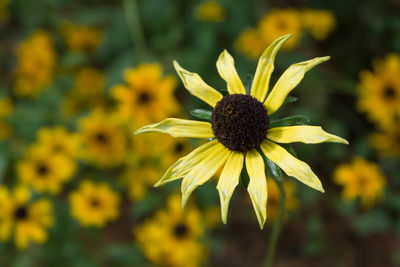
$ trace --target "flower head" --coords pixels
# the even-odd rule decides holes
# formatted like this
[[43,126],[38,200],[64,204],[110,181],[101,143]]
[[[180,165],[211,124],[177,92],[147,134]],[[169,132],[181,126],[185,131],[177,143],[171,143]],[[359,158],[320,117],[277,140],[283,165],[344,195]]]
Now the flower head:
[[347,164],[342,164],[337,167],[334,173],[334,182],[343,187],[342,196],[345,200],[353,200],[359,197],[361,200],[361,204],[365,207],[371,207],[382,194],[386,181],[379,169],[376,163],[366,161],[366,160],[360,157],[355,157],[351,163]]
[[31,195],[27,187],[19,186],[15,187],[11,193],[5,186],[0,186],[0,240],[7,240],[14,234],[14,241],[17,248],[24,249],[28,246],[30,242],[43,243],[47,240],[47,234],[46,230],[53,224],[52,207],[51,202],[46,199],[40,199],[33,202],[30,202]]
[[118,206],[120,202],[120,198],[118,194],[111,189],[107,183],[94,183],[88,180],[84,180],[80,185],[78,189],[70,194],[69,198],[71,205],[71,215],[77,219],[83,226],[88,226],[103,227],[108,222],[117,218],[119,214]]
[[61,27],[61,32],[70,51],[92,51],[96,49],[103,40],[103,33],[98,29],[94,27],[83,25],[74,24],[68,22]]
[[197,19],[205,21],[214,22],[220,22],[225,20],[226,16],[226,12],[224,8],[216,1],[206,1],[195,7],[194,14]]
[[183,83],[190,93],[204,101],[213,108],[211,122],[198,121],[169,118],[159,123],[142,127],[135,133],[158,132],[167,133],[175,137],[187,137],[213,139],[211,141],[199,147],[189,154],[175,162],[156,185],[158,186],[177,179],[183,178],[181,188],[182,194],[182,206],[184,206],[190,195],[198,186],[206,182],[223,166],[223,169],[217,185],[221,202],[222,221],[226,222],[229,201],[235,188],[238,184],[244,163],[250,179],[247,189],[251,198],[261,229],[266,221],[267,187],[267,180],[265,174],[264,157],[278,165],[288,176],[292,176],[307,185],[319,191],[324,192],[320,181],[308,165],[293,156],[277,143],[287,143],[298,142],[309,143],[335,142],[348,144],[346,140],[323,131],[321,127],[304,125],[300,126],[274,127],[269,118],[283,103],[287,95],[301,82],[305,73],[313,67],[329,59],[329,57],[321,57],[291,65],[281,76],[267,97],[269,82],[274,66],[275,55],[279,49],[291,35],[287,35],[279,38],[268,47],[260,58],[250,90],[248,94],[234,67],[234,61],[232,57],[226,50],[222,52],[217,62],[217,68],[220,75],[227,83],[228,95],[224,96],[204,82],[198,74],[192,73],[182,68],[178,63],[174,62],[175,68]]
[[178,195],[172,195],[167,201],[167,207],[157,212],[154,217],[147,220],[141,225],[133,230],[139,245],[148,259],[157,264],[161,264],[167,266],[199,266],[206,256],[207,251],[205,246],[199,242],[204,232],[203,223],[200,211],[191,205],[184,211],[181,210],[180,203],[180,199]]

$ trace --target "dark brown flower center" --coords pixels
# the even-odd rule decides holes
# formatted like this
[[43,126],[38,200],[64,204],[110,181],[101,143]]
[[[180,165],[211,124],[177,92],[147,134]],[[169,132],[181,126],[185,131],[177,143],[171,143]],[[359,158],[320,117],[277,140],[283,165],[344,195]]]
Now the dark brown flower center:
[[179,142],[175,144],[174,149],[175,154],[179,154],[182,153],[185,147],[183,143]]
[[100,206],[101,205],[101,201],[100,203],[99,199],[95,198],[92,198],[90,201],[90,205],[94,208],[96,208]]
[[175,236],[179,238],[183,238],[184,237],[188,234],[188,230],[189,230],[187,226],[182,223],[179,223],[181,224],[177,224],[174,228],[173,231]]
[[26,207],[25,206],[21,206],[16,209],[15,208],[14,214],[14,218],[17,220],[22,220],[27,218],[28,212]]
[[269,117],[263,104],[252,96],[240,94],[226,95],[217,103],[212,113],[211,122],[214,135],[219,142],[229,149],[235,151],[244,152],[259,146],[266,137],[266,134],[269,128]]
[[104,144],[108,143],[108,139],[109,139],[107,135],[104,133],[100,132],[95,135],[95,139],[98,143],[103,144]]
[[139,94],[138,101],[139,104],[146,104],[151,101],[151,97],[152,98],[150,94],[146,92],[143,92]]
[[385,88],[383,92],[383,94],[386,100],[387,99],[393,99],[396,95],[396,90],[391,86],[389,86]]
[[48,174],[49,173],[49,169],[47,165],[43,164],[39,164],[36,169],[37,174],[40,176],[44,176]]

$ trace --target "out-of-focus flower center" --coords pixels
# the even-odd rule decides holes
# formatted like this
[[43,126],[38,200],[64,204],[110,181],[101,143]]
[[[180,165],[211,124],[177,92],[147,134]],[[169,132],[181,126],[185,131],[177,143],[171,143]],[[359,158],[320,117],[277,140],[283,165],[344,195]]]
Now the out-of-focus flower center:
[[90,201],[90,205],[94,208],[98,208],[101,204],[100,200],[94,197],[94,199],[93,197]]
[[143,92],[139,94],[138,103],[141,104],[148,104],[146,103],[150,102],[151,98],[152,98],[150,94],[146,92]]
[[96,141],[99,143],[104,144],[108,143],[108,136],[106,134],[99,132],[101,133],[97,133],[95,136]]
[[174,147],[174,150],[175,154],[179,154],[183,152],[185,146],[183,145],[185,144],[178,142],[180,143],[176,143]]
[[14,214],[14,218],[17,220],[22,220],[27,218],[28,212],[26,207],[25,206],[21,206],[16,209],[15,208]]
[[48,174],[49,170],[48,166],[47,166],[44,164],[39,164],[36,169],[37,174],[40,176],[46,176],[44,175]]
[[173,232],[174,230],[174,235],[179,238],[182,238],[186,236],[188,232],[189,228],[188,230],[187,226],[182,223],[178,224],[174,227]]
[[211,123],[214,135],[219,142],[229,149],[235,151],[244,152],[259,146],[266,137],[266,134],[269,128],[269,117],[263,104],[252,96],[240,94],[226,95],[217,103],[212,113]]
[[383,93],[385,98],[387,99],[391,99],[395,98],[396,94],[396,90],[391,86],[389,86],[386,88],[385,89]]

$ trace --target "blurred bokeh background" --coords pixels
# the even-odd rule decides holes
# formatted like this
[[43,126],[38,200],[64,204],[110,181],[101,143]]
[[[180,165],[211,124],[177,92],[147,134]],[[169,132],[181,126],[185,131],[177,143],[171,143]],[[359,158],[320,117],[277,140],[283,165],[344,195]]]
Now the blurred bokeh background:
[[198,188],[183,213],[180,209],[180,181],[158,188],[151,187],[174,161],[186,154],[203,141],[173,138],[156,134],[134,136],[133,132],[141,126],[172,116],[194,119],[189,110],[210,107],[189,95],[173,69],[172,60],[178,60],[183,67],[198,74],[214,88],[224,90],[225,84],[218,74],[214,63],[225,48],[235,57],[235,65],[242,80],[254,73],[259,55],[276,38],[289,33],[294,34],[277,55],[272,85],[289,65],[318,56],[331,55],[331,60],[308,72],[299,86],[290,94],[299,100],[286,104],[275,116],[282,117],[298,114],[308,117],[311,125],[321,125],[325,130],[348,139],[351,145],[321,144],[315,145],[293,144],[297,156],[309,164],[322,181],[326,192],[321,194],[289,177],[284,177],[288,211],[277,249],[275,266],[400,266],[400,2],[396,0],[339,0],[333,1],[311,0],[234,0],[85,0],[0,0],[0,266],[260,266],[264,260],[280,194],[274,183],[269,182],[268,217],[265,229],[260,230],[245,188],[240,185],[232,197],[227,226],[221,223],[219,202],[215,179]]

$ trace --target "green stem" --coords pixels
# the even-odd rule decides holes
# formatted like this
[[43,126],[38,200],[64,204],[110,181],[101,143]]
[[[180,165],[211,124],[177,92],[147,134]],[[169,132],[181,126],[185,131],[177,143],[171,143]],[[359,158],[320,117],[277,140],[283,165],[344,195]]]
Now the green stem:
[[143,56],[147,54],[145,40],[140,19],[139,11],[138,6],[137,0],[123,0],[123,4],[125,15],[125,17],[128,29],[131,36],[131,38],[136,50],[140,56]]
[[279,189],[279,208],[278,215],[274,222],[268,248],[267,254],[264,265],[266,267],[271,267],[272,265],[279,236],[282,226],[285,213],[285,193],[284,189],[283,184],[282,182],[275,179],[274,180],[277,185]]

